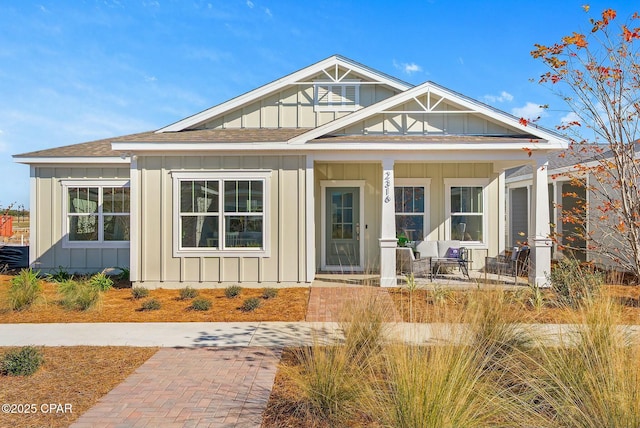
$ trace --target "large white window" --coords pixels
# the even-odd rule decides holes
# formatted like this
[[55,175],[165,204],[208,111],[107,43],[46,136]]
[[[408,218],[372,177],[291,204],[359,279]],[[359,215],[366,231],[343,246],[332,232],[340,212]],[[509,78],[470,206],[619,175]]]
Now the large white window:
[[79,248],[104,247],[128,247],[130,238],[130,190],[128,181],[70,181],[63,181],[64,203],[63,246]]
[[394,189],[395,199],[395,212],[396,236],[404,236],[411,241],[418,241],[424,239],[429,230],[428,218],[429,206],[429,189],[430,179],[405,179],[399,178],[394,181],[396,185]]
[[484,244],[487,225],[487,194],[486,187],[488,183],[488,179],[471,179],[445,179],[447,220],[447,238],[465,241],[468,243]]
[[315,111],[353,111],[359,108],[359,95],[360,84],[348,81],[344,83],[321,83],[319,82],[314,84],[314,107]]
[[267,216],[267,195],[269,172],[248,172],[212,173],[173,172],[174,184],[174,252],[177,256],[186,254],[204,256],[228,252],[234,253],[267,255],[268,237],[266,232]]

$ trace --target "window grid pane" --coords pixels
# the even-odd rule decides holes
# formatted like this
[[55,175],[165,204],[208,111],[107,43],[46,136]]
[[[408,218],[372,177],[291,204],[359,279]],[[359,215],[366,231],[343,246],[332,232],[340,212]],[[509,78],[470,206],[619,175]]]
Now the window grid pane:
[[424,226],[425,204],[424,198],[425,192],[424,186],[397,186],[394,188],[395,196],[396,218],[396,236],[404,235],[411,241],[421,240],[424,239]]

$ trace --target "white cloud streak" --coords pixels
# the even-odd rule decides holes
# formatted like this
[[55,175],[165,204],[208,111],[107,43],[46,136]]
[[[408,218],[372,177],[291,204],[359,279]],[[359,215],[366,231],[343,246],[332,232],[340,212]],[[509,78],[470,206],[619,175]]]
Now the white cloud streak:
[[541,105],[537,103],[527,102],[524,106],[520,107],[516,107],[511,110],[512,114],[517,117],[526,119],[532,121],[542,117],[546,116],[545,109]]
[[493,103],[511,102],[515,98],[511,94],[505,91],[500,91],[502,92],[498,95],[486,95],[483,97],[486,102]]
[[422,71],[422,67],[412,62],[410,63],[400,63],[394,60],[393,63],[394,67],[406,74],[411,74]]

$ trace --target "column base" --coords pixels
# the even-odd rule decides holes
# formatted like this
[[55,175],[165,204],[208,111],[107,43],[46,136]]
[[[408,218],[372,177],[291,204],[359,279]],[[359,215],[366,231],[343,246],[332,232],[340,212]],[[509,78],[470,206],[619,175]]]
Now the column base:
[[380,287],[397,287],[396,266],[396,255],[397,239],[395,238],[379,238],[380,252]]

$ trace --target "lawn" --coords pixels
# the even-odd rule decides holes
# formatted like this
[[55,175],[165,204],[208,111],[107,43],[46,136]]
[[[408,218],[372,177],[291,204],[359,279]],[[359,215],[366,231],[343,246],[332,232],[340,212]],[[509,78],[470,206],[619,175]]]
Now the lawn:
[[[42,348],[44,356],[44,364],[33,376],[1,376],[0,404],[35,405],[35,412],[27,414],[23,413],[0,413],[0,427],[66,427],[92,406],[104,395],[120,383],[156,352],[158,348],[106,347],[81,347],[50,347]],[[56,406],[57,413],[49,411],[53,403],[63,405],[62,410]],[[13,348],[0,347],[0,355]],[[72,406],[65,410],[64,404]]]

